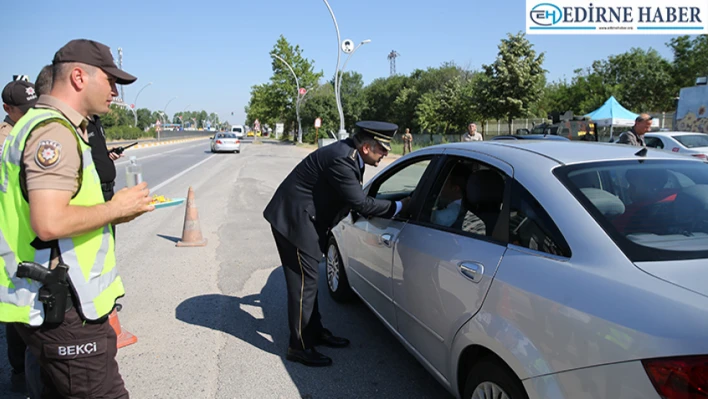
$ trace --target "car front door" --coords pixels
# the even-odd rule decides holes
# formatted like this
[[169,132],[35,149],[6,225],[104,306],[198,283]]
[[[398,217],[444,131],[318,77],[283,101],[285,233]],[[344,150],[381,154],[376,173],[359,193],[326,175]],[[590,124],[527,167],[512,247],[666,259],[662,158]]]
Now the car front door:
[[[349,247],[346,252],[348,259],[348,278],[351,286],[395,329],[396,324],[393,303],[393,291],[391,277],[391,272],[394,244],[407,221],[406,215],[400,214],[391,219],[376,217],[368,218],[352,213],[353,224],[344,228],[345,241]],[[426,172],[430,167],[435,156],[431,154],[412,158],[381,175],[376,177],[368,187],[368,195],[381,199],[399,200],[411,195],[418,186]],[[417,194],[412,200],[416,201]]]
[[497,159],[474,152],[461,150],[446,151],[446,159],[418,216],[410,221],[398,237],[393,257],[393,279],[394,301],[399,332],[431,366],[444,375],[449,375],[448,356],[453,339],[459,328],[479,310],[506,249],[503,231],[505,213],[502,207],[513,172],[511,166]]

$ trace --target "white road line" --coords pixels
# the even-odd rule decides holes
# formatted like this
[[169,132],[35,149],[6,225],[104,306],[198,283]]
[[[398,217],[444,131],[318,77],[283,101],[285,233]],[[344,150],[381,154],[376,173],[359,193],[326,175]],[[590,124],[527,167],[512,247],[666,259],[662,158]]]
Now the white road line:
[[[138,157],[138,161],[139,161],[153,157],[163,155],[174,152],[179,151],[184,149],[196,147],[198,145],[194,145],[192,146],[187,146],[168,151],[160,152],[156,154],[149,155],[141,157]],[[130,160],[125,160],[127,161],[123,161],[115,163],[115,166],[119,166],[124,164],[128,164]],[[204,143],[200,143],[201,146]],[[150,147],[145,147],[148,148]]]
[[183,171],[160,183],[153,187],[149,187],[150,191],[153,193],[168,184],[180,177],[199,166],[204,163],[213,158],[217,154],[212,154],[207,158],[190,167]]

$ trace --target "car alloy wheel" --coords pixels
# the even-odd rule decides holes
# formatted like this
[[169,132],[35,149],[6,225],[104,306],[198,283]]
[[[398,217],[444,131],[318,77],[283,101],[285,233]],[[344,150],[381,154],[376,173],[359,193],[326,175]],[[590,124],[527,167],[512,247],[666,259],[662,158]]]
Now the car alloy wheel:
[[500,387],[496,384],[492,382],[483,382],[477,386],[472,394],[471,399],[510,399],[509,395]]
[[331,291],[336,292],[339,287],[339,278],[340,264],[341,264],[338,251],[336,247],[333,243],[330,243],[327,254],[326,268],[327,274],[327,282],[329,287]]
[[354,296],[348,280],[340,252],[334,237],[330,237],[327,250],[326,265],[326,275],[329,294],[336,302],[345,302],[349,300]]

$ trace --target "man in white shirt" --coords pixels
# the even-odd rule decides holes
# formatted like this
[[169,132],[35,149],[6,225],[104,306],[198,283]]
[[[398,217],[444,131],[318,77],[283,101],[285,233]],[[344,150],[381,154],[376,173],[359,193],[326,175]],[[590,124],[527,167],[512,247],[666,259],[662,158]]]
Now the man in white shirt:
[[463,135],[462,140],[463,142],[478,141],[483,141],[483,136],[479,133],[477,131],[476,124],[471,122],[468,126],[468,132],[467,132]]

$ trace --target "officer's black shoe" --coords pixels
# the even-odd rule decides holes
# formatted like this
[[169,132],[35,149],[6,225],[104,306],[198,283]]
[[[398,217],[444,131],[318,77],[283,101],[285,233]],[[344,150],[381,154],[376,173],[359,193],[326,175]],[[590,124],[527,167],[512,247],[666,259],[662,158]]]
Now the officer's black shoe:
[[341,337],[337,337],[332,334],[329,330],[323,329],[316,341],[316,345],[321,345],[333,348],[343,348],[349,346],[350,342],[348,339]]
[[299,362],[307,366],[313,367],[317,367],[328,366],[332,364],[332,359],[318,352],[313,348],[301,350],[293,349],[289,347],[287,351],[286,359],[292,361]]

